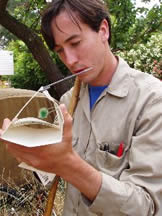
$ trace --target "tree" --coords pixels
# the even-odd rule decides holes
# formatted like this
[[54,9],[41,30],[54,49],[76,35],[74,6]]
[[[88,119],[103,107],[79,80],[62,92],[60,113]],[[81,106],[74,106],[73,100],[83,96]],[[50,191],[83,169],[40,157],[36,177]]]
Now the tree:
[[[18,15],[17,13],[17,18],[13,17],[9,11],[7,10],[8,6],[8,4],[7,6],[9,0],[0,0],[0,24],[13,34],[18,38],[22,40],[25,43],[35,59],[39,64],[42,70],[47,76],[50,82],[53,82],[58,80],[59,79],[63,78],[63,76],[54,62],[42,40],[39,30],[38,32],[33,30],[23,23],[23,22],[27,21],[25,20],[21,23],[18,19]],[[39,1],[37,0],[33,1],[29,0],[28,2],[24,1],[21,1],[17,0],[16,2],[21,6],[25,6],[26,10],[30,10],[31,5],[33,4],[37,4],[38,8],[35,8],[35,9],[37,13],[40,5],[40,11],[45,5],[44,1]],[[69,87],[69,83],[68,82],[64,83],[64,82],[54,88],[55,96],[55,98],[59,98]],[[30,16],[34,15],[34,11],[31,11]],[[25,17],[21,17],[21,19],[26,19],[26,16]],[[31,24],[34,25],[34,23]]]

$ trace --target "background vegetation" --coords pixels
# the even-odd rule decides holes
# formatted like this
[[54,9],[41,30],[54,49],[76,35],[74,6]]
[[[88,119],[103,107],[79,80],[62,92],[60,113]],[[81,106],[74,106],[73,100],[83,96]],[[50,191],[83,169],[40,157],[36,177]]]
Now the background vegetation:
[[[15,75],[10,77],[12,85],[17,88],[21,88],[37,90],[42,85],[58,80],[69,73],[63,64],[59,60],[57,56],[49,51],[44,42],[40,32],[40,20],[43,9],[45,8],[47,4],[45,0],[17,0],[13,1],[7,0],[0,0],[0,48],[14,51]],[[139,9],[135,7],[136,0],[127,0],[123,1],[119,0],[105,0],[110,12],[112,21],[112,42],[111,46],[113,51],[127,60],[130,65],[145,72],[151,73],[162,80],[162,64],[161,60],[162,44],[162,4],[156,5],[150,10],[144,7]],[[66,82],[66,83],[59,85],[50,92],[58,99],[72,84],[72,82]],[[143,0],[147,5],[151,0]]]

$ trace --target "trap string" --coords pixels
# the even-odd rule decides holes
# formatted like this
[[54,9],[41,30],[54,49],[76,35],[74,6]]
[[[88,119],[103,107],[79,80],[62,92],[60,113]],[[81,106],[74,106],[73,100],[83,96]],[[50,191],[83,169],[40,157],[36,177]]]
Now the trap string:
[[38,93],[39,93],[42,88],[42,87],[37,91],[33,94],[33,95],[25,104],[19,111],[13,119],[12,119],[11,123],[17,119],[17,118],[24,109],[33,99],[34,98],[35,98]]
[[16,119],[17,119],[17,118],[23,110],[32,100],[38,93],[44,93],[49,100],[51,97],[52,101],[53,99],[49,94],[47,90],[51,88],[52,86],[56,86],[55,85],[67,80],[77,76],[83,73],[88,72],[88,71],[94,69],[91,67],[88,68],[79,72],[66,77],[57,81],[52,83],[45,86],[41,86],[35,93],[25,104],[19,111],[16,115],[12,120],[11,123]]

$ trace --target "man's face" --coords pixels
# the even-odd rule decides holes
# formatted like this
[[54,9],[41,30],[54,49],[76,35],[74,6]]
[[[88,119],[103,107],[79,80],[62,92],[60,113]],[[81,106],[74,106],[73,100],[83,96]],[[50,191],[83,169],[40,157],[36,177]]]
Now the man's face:
[[79,26],[72,21],[67,12],[63,11],[57,16],[55,20],[53,20],[51,26],[56,45],[54,50],[58,53],[59,56],[62,61],[73,74],[90,67],[93,67],[93,69],[79,76],[79,77],[83,82],[88,83],[92,85],[103,85],[104,83],[102,82],[106,67],[107,61],[108,41],[107,43],[108,33],[108,28],[105,20],[101,25],[100,30],[97,32],[93,31],[89,26],[79,21]]

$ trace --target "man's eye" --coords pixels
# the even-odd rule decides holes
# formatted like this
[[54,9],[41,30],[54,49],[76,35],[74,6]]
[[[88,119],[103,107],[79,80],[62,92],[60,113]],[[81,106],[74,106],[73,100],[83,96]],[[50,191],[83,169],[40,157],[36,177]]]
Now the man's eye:
[[70,45],[75,46],[79,45],[81,41],[76,41],[78,42],[74,42]]
[[59,53],[63,52],[63,49],[62,48],[54,50],[59,54]]

